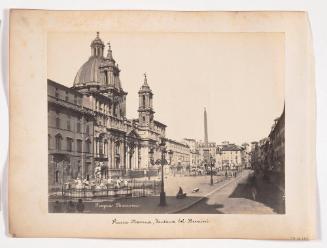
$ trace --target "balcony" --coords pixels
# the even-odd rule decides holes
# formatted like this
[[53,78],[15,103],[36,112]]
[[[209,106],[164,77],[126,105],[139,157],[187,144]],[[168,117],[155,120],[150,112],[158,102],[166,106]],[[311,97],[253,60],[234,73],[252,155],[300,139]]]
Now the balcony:
[[54,150],[50,150],[48,154],[51,155],[64,155],[62,156],[67,155],[71,155],[72,152],[70,151],[58,149],[52,149]]
[[96,154],[94,155],[94,159],[98,161],[108,161],[108,156],[106,154],[100,153],[101,154]]
[[110,116],[108,116],[107,123],[107,128],[109,129],[116,130],[124,132],[127,132],[127,127],[126,123],[122,120],[118,118]]

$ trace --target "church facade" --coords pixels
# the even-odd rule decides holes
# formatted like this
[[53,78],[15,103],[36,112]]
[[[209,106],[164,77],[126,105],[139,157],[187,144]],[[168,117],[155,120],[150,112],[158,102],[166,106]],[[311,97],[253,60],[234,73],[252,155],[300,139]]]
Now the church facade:
[[126,116],[126,102],[127,92],[123,90],[120,78],[120,70],[114,59],[110,45],[105,56],[105,46],[98,34],[91,44],[91,53],[89,58],[81,67],[77,73],[72,87],[68,87],[48,79],[48,148],[49,154],[48,173],[50,186],[62,184],[68,180],[79,178],[90,180],[94,179],[98,175],[103,178],[114,177],[132,177],[144,173],[151,173],[157,171],[156,165],[161,156],[159,145],[161,139],[165,137],[166,125],[154,119],[153,94],[148,84],[146,75],[144,75],[144,81],[138,92],[139,97],[138,118],[129,120]]

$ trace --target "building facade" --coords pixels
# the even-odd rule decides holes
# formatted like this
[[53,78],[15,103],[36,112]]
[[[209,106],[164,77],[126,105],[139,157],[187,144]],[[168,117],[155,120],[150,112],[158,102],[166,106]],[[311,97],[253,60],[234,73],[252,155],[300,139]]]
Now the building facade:
[[242,147],[235,144],[232,144],[228,142],[223,142],[222,145],[218,145],[217,147],[216,154],[216,165],[220,170],[233,169],[237,169],[243,167],[243,160],[244,150]]
[[249,169],[251,168],[251,147],[248,143],[244,143],[240,146],[243,148],[242,155],[242,164],[244,168]]
[[138,93],[139,99],[138,118],[129,120],[126,116],[126,99],[127,93],[123,90],[120,78],[120,69],[114,59],[109,43],[106,57],[104,55],[105,46],[98,34],[91,44],[91,53],[89,58],[81,67],[77,73],[72,88],[67,87],[48,79],[48,106],[49,184],[54,185],[61,184],[71,179],[80,178],[90,180],[98,177],[102,178],[113,177],[133,176],[144,170],[154,170],[155,161],[161,157],[159,146],[160,140],[165,137],[166,125],[154,119],[153,94],[148,84],[146,75]]
[[57,185],[74,178],[85,176],[85,178],[89,178],[93,176],[92,164],[94,164],[93,149],[94,140],[93,136],[95,115],[88,103],[82,94],[62,85],[56,83],[48,79],[48,155],[49,166],[48,175],[48,180],[50,185]]
[[251,153],[251,167],[255,170],[264,174],[270,181],[276,185],[284,192],[285,186],[285,106],[280,117],[275,119],[268,137],[263,139],[258,142],[252,142]]
[[197,141],[195,139],[185,138],[184,138],[183,142],[187,145],[189,146],[190,158],[190,165],[191,167],[195,167],[199,166],[201,162],[201,158],[199,150]]
[[179,173],[186,173],[190,171],[190,149],[188,145],[184,143],[180,142],[170,139],[166,139],[167,157],[166,156],[169,167],[172,174]]
[[269,170],[274,171],[280,173],[284,173],[285,167],[285,107],[282,114],[279,118],[276,119],[271,131],[269,135],[269,137],[271,145],[269,153]]
[[209,150],[208,153],[209,151],[209,157],[214,158],[215,158],[216,154],[216,143],[214,142],[208,142],[208,147],[206,148],[206,146],[204,142],[200,141],[199,141],[197,145],[202,162],[204,161],[205,148]]

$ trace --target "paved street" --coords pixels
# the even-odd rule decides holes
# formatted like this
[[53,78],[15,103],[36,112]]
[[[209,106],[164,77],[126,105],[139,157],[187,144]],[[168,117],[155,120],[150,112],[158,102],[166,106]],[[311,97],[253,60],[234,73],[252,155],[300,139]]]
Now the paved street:
[[[140,213],[144,214],[157,213],[189,213],[234,214],[271,214],[281,212],[283,202],[277,199],[275,194],[271,193],[277,191],[269,185],[258,178],[257,183],[258,186],[256,200],[253,200],[251,185],[249,181],[249,175],[253,172],[249,171],[243,171],[235,178],[226,179],[223,177],[214,176],[214,186],[210,186],[210,176],[198,176],[194,177],[188,176],[168,176],[165,180],[165,189],[167,202],[167,206],[163,207],[158,206],[159,202],[159,196],[152,196],[132,198],[104,199],[95,199],[90,201],[84,200],[85,209],[84,213]],[[187,197],[183,199],[176,199],[176,195],[180,185],[187,194]],[[66,211],[68,205],[68,201],[62,201],[61,204],[62,211]],[[49,204],[50,211],[54,206],[54,201]],[[198,192],[191,192],[195,188],[199,188]]]
[[244,171],[242,176],[221,189],[209,195],[193,206],[180,212],[183,213],[209,213],[232,214],[273,214],[274,210],[270,207],[261,202],[253,200],[250,187],[248,181],[249,171]]

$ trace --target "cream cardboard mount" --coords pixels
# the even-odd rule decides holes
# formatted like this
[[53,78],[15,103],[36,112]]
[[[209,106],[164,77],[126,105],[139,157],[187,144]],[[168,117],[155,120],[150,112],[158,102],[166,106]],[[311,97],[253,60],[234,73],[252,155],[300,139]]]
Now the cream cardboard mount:
[[189,12],[167,11],[76,11],[20,10],[10,10],[10,131],[9,196],[9,233],[16,237],[81,237],[104,238],[226,238],[307,240],[316,238],[315,137],[315,103],[312,41],[308,17],[305,12]]

